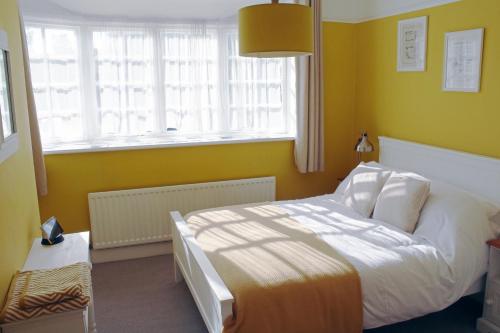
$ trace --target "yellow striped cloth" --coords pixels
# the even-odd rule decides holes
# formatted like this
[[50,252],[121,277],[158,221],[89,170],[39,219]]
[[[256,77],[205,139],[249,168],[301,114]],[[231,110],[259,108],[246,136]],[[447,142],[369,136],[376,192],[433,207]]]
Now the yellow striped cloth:
[[49,314],[64,312],[85,308],[90,301],[90,289],[91,283],[90,268],[87,263],[79,263],[56,269],[21,272],[16,273],[11,284],[3,310],[0,313],[0,322],[6,323],[29,319]]

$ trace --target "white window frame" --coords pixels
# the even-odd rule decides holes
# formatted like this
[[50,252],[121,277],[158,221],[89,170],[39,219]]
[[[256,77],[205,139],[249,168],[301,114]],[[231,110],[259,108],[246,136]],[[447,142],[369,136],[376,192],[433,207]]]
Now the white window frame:
[[7,33],[3,30],[0,29],[0,52],[7,51],[6,57],[7,69],[6,78],[8,87],[9,101],[11,109],[11,114],[13,125],[13,132],[8,138],[4,138],[2,117],[0,115],[0,164],[2,163],[17,152],[19,148],[19,137],[17,131],[15,116],[15,111],[13,98],[11,77],[11,73],[9,54],[10,50],[8,44],[8,40]]
[[[295,139],[295,124],[290,116],[289,111],[285,112],[284,119],[286,132],[273,134],[262,132],[227,131],[211,134],[197,135],[193,133],[180,134],[167,132],[165,119],[166,113],[164,102],[158,104],[155,111],[156,122],[155,126],[159,133],[131,136],[105,136],[96,139],[97,135],[90,133],[97,130],[98,114],[96,92],[97,81],[91,74],[95,72],[95,63],[93,53],[84,58],[84,52],[92,52],[92,35],[94,31],[98,31],[104,27],[111,29],[115,27],[120,30],[135,27],[140,28],[146,26],[142,24],[130,24],[114,23],[110,25],[97,22],[56,22],[34,18],[26,17],[26,27],[30,26],[46,28],[51,27],[75,30],[77,35],[79,65],[80,92],[82,112],[83,139],[64,143],[59,142],[43,144],[44,155],[72,153],[144,149],[212,145],[259,142],[290,141]],[[146,30],[153,26],[153,38],[155,57],[156,66],[161,66],[158,72],[163,74],[162,51],[164,46],[162,41],[159,37],[164,29],[173,26],[169,24],[148,24]],[[229,30],[229,25],[218,29],[219,37],[227,38]],[[159,73],[154,79],[154,89],[163,86],[163,81]],[[156,93],[156,99],[164,96],[164,89],[160,89],[162,93]],[[283,103],[285,107],[289,102],[288,98],[284,98]],[[224,42],[219,42],[219,51],[223,48]],[[219,66],[219,71],[227,71],[224,66]],[[227,73],[219,73],[227,79]],[[225,113],[229,111],[229,107],[224,107]],[[230,120],[225,118],[221,120],[227,122]],[[286,65],[282,74],[285,75]],[[86,62],[82,59],[91,59]],[[229,128],[228,123],[224,128]],[[229,54],[225,56],[229,60]],[[284,80],[287,86],[288,81]]]

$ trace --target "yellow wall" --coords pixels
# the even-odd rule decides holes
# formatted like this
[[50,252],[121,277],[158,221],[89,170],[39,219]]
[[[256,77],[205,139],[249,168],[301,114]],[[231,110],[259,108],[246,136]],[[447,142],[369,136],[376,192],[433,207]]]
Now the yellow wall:
[[17,121],[20,137],[20,149],[16,154],[4,162],[0,164],[0,296],[0,300],[3,300],[12,276],[23,264],[32,241],[32,238],[38,234],[39,217],[28,127],[26,95],[22,58],[20,34],[17,5],[16,0],[2,0],[0,11],[0,28],[8,32],[9,46],[11,50],[11,66],[13,74],[12,82]]
[[326,172],[308,175],[300,175],[296,170],[294,163],[292,142],[276,142],[143,150],[57,155],[46,156],[48,175],[49,195],[40,200],[41,215],[44,219],[54,215],[58,217],[66,231],[89,230],[89,223],[87,196],[88,192],[167,185],[275,175],[277,179],[277,195],[279,199],[304,197],[333,191],[338,184],[337,178],[345,175],[351,166],[352,144],[344,139],[352,137],[353,124],[355,77],[355,57],[354,26],[346,24],[324,23],[325,52],[325,76]]
[[[500,0],[464,0],[456,3],[389,18],[369,22],[357,25],[356,133],[363,129],[367,129],[375,142],[376,135],[383,135],[496,157],[500,157],[500,109],[499,105],[500,79]],[[442,92],[444,36],[445,32],[477,28],[486,28],[481,92],[476,94],[449,92]],[[399,19],[429,15],[429,21],[427,71],[419,73],[396,73],[397,59],[397,24]]]

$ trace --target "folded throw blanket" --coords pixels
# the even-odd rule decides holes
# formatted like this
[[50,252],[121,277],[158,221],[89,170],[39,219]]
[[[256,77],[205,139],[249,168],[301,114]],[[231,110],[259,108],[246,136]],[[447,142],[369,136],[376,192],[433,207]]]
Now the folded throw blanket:
[[47,304],[58,303],[81,296],[82,294],[83,277],[88,269],[85,264],[76,264],[57,269],[33,271],[26,272],[26,281],[20,301],[21,308],[28,308],[47,305]]
[[[89,304],[91,295],[91,281],[90,268],[87,263],[78,263],[57,269],[17,272],[12,281],[7,296],[4,307],[0,313],[0,322],[5,323],[14,322],[39,317],[45,315],[83,309]],[[77,283],[71,287],[71,282]]]

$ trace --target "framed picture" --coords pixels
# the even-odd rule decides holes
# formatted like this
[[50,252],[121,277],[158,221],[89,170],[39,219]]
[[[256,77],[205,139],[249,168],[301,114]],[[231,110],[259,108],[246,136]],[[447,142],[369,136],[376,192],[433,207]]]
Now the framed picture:
[[11,81],[10,54],[8,45],[8,41],[6,32],[0,29],[0,163],[1,163],[12,155],[17,151],[19,145],[15,119],[13,100]]
[[411,19],[399,21],[398,26],[398,62],[397,69],[399,72],[420,71],[425,71],[426,66],[427,32],[427,24],[428,20],[427,16]]
[[481,71],[483,44],[484,28],[479,29],[446,33],[445,36],[444,62],[443,87],[443,91],[474,92],[480,92]]

